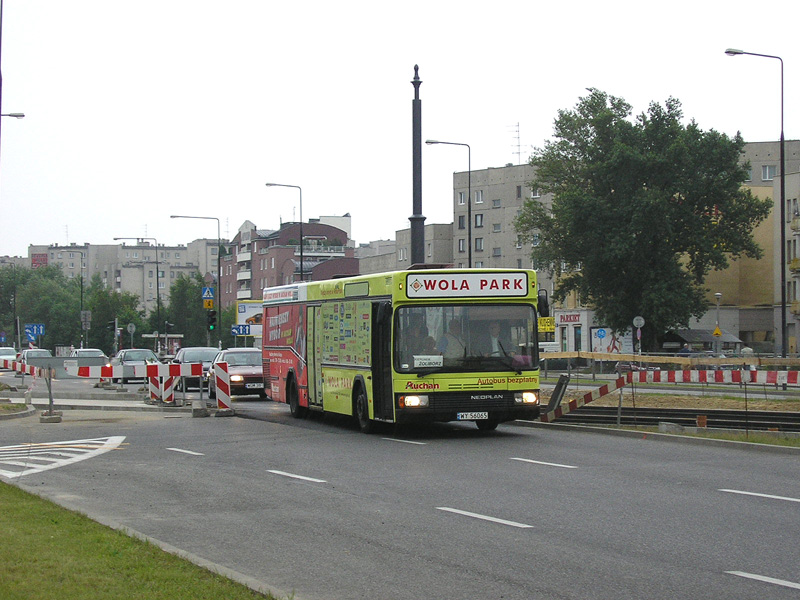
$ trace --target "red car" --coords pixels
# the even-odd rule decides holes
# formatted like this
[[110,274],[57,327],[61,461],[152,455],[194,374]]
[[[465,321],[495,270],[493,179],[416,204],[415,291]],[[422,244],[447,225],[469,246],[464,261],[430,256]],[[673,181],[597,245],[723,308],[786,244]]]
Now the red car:
[[217,364],[221,362],[227,362],[230,381],[230,395],[258,395],[263,399],[267,397],[262,361],[261,352],[259,348],[232,348],[218,352],[209,370],[209,398],[216,398],[216,376]]

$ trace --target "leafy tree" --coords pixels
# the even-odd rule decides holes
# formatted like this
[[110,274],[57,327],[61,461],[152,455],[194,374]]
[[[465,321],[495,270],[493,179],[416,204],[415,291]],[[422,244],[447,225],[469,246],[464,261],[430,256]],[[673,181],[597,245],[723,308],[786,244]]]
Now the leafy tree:
[[175,326],[170,330],[184,334],[182,346],[205,346],[207,342],[206,329],[207,320],[206,313],[202,303],[202,289],[205,284],[203,278],[198,272],[189,277],[182,275],[171,284],[170,291],[169,304],[167,310],[168,320]]
[[739,134],[732,138],[712,130],[703,132],[693,120],[684,127],[680,102],[670,97],[663,106],[652,102],[647,112],[631,119],[631,106],[621,99],[594,89],[571,110],[560,110],[554,126],[554,139],[535,151],[530,162],[538,171],[531,187],[553,195],[551,206],[534,199],[527,201],[514,225],[526,241],[537,239],[531,258],[556,277],[555,301],[575,292],[582,303],[593,308],[598,321],[619,332],[629,329],[633,316],[645,316],[643,347],[655,350],[659,334],[673,328],[687,325],[691,317],[699,317],[708,310],[704,280],[710,270],[727,268],[729,259],[744,256],[760,258],[763,253],[752,237],[752,230],[768,216],[773,202],[756,198],[740,185],[747,179],[746,167],[738,163],[745,143]]
[[[136,295],[128,292],[119,293],[103,285],[100,275],[95,274],[88,286],[84,290],[84,309],[92,311],[91,328],[85,336],[87,346],[98,347],[111,356],[114,350],[114,333],[109,327],[109,323],[116,318],[121,332],[117,348],[134,346],[149,346],[141,342],[140,334],[147,332],[144,323],[144,312],[138,308],[139,299]],[[132,343],[126,328],[129,323],[133,323],[136,328],[136,332]]]

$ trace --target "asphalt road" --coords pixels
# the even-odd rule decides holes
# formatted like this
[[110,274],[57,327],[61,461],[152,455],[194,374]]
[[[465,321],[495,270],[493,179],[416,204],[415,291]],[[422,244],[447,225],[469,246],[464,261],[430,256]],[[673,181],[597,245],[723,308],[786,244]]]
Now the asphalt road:
[[[283,404],[241,400],[234,405],[240,417],[198,419],[187,416],[122,412],[68,411],[60,424],[42,424],[33,418],[0,421],[0,446],[75,441],[125,437],[115,450],[59,467],[12,478],[19,485],[105,521],[112,521],[264,582],[281,593],[295,592],[298,599],[418,599],[761,598],[797,598],[800,587],[800,551],[797,540],[800,512],[800,463],[798,456],[659,441],[652,436],[621,437],[559,429],[501,425],[496,432],[479,432],[472,424],[455,424],[362,435],[350,421],[331,417],[294,421]],[[0,447],[0,471],[5,457],[8,451]]]

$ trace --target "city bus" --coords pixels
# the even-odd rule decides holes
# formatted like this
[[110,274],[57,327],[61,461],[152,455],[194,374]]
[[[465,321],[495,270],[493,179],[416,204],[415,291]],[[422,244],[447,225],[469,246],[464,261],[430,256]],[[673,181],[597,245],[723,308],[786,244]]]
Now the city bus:
[[481,430],[494,430],[501,421],[538,418],[540,397],[537,318],[549,312],[546,295],[538,296],[536,271],[501,269],[420,269],[299,283],[263,289],[262,352],[265,380],[271,399],[289,404],[291,414],[299,419],[314,411],[354,416],[362,432],[369,433],[379,423],[409,423],[471,421]]

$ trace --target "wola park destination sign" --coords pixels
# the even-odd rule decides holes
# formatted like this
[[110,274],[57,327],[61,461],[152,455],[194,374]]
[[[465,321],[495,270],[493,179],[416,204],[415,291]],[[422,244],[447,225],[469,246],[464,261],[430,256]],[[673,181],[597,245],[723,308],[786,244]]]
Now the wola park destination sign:
[[456,274],[434,274],[416,273],[408,274],[406,280],[406,293],[409,298],[476,297],[525,297],[529,292],[528,273],[478,273]]

